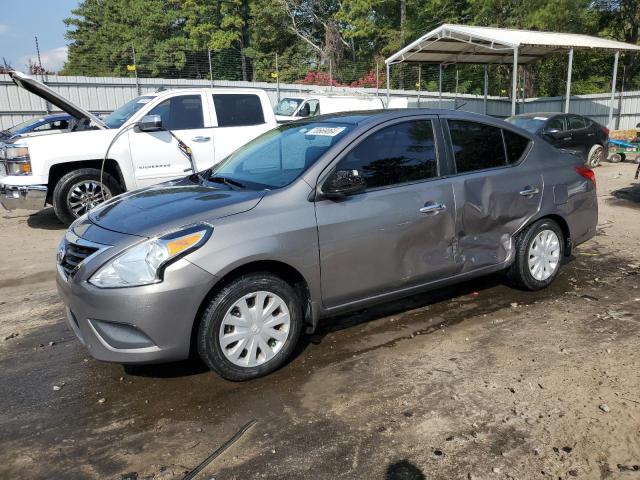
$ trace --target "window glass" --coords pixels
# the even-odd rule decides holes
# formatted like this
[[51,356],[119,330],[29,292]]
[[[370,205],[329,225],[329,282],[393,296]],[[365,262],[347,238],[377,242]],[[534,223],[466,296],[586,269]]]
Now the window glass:
[[306,101],[301,107],[297,114],[297,116],[301,117],[305,117],[314,116],[319,114],[319,103],[317,99],[312,99]]
[[140,96],[123,105],[113,112],[105,117],[102,121],[110,128],[119,128],[135,113],[155,97],[150,96]]
[[301,103],[303,99],[291,98],[284,98],[274,107],[274,111],[275,115],[288,116],[292,116],[295,111]]
[[372,134],[359,144],[341,160],[335,170],[355,171],[365,180],[367,188],[373,188],[427,179],[437,176],[437,160],[432,126],[431,121],[424,120],[401,123],[385,128]]
[[68,129],[68,120],[60,120],[58,121],[48,122],[41,125],[33,129],[37,132],[52,130],[61,130]]
[[561,116],[557,116],[548,121],[547,130],[556,129],[560,131],[564,131],[565,129],[565,125],[564,118]]
[[214,94],[213,97],[219,127],[241,126],[256,125],[265,123],[261,102],[259,96],[252,94]]
[[512,164],[517,162],[521,159],[529,144],[529,139],[511,131],[507,130],[503,130],[505,144],[507,153],[508,163]]
[[169,98],[151,110],[147,115],[160,115],[163,127],[169,130],[177,130],[200,129],[204,127],[202,104],[200,95],[183,95]]
[[449,120],[448,124],[454,153],[457,172],[462,173],[506,165],[505,151],[500,128],[474,122],[457,120]]
[[351,130],[351,125],[327,122],[305,123],[292,122],[278,127],[263,134],[234,152],[222,163],[211,171],[211,176],[223,176],[241,182],[249,188],[260,189],[282,187],[289,184],[320,158],[323,153]]
[[535,118],[527,117],[512,117],[506,119],[506,121],[516,126],[524,129],[534,134],[538,132],[543,126],[546,120],[545,118],[541,117],[533,117]]
[[570,116],[568,117],[569,129],[572,130],[582,129],[586,127],[586,124],[583,118],[575,116]]

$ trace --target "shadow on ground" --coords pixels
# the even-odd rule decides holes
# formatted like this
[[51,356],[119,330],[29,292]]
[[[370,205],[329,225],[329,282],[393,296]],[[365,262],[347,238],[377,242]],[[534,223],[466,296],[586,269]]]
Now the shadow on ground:
[[27,220],[27,223],[29,227],[37,229],[50,230],[64,230],[66,227],[55,215],[53,208],[46,208],[34,214],[30,215]]
[[612,196],[619,200],[624,200],[636,204],[640,205],[640,183],[636,183],[631,186],[619,189],[611,192]]

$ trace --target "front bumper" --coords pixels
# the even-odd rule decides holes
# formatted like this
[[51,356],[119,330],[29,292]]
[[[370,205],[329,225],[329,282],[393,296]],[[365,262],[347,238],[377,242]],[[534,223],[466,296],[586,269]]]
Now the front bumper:
[[190,353],[192,329],[201,304],[217,278],[182,258],[167,268],[163,282],[147,286],[110,289],[97,288],[86,281],[89,275],[84,272],[84,266],[73,276],[67,277],[62,269],[58,268],[57,281],[58,291],[66,307],[69,326],[95,359],[104,361],[128,364],[165,362],[187,359]]
[[5,209],[10,211],[15,209],[38,210],[42,209],[45,204],[47,193],[47,185],[30,185],[24,186],[12,185],[8,185],[0,183],[0,203]]

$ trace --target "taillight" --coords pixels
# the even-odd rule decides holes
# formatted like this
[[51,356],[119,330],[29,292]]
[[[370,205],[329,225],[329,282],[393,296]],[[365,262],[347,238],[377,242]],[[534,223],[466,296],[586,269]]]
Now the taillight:
[[603,127],[602,130],[602,131],[606,137],[608,137],[610,132],[610,131],[607,127]]
[[596,185],[596,181],[595,174],[593,170],[587,167],[583,166],[577,166],[579,167],[575,167],[576,172],[581,176],[586,179],[592,182],[594,186],[595,189]]

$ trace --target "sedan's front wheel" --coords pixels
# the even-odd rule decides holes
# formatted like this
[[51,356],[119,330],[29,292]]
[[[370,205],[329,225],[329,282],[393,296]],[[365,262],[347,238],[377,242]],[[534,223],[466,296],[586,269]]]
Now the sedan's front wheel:
[[282,279],[269,273],[255,273],[242,276],[222,288],[209,303],[202,316],[198,334],[198,352],[205,363],[214,371],[228,380],[241,381],[263,376],[279,368],[291,355],[299,339],[302,329],[302,303],[295,289]]

